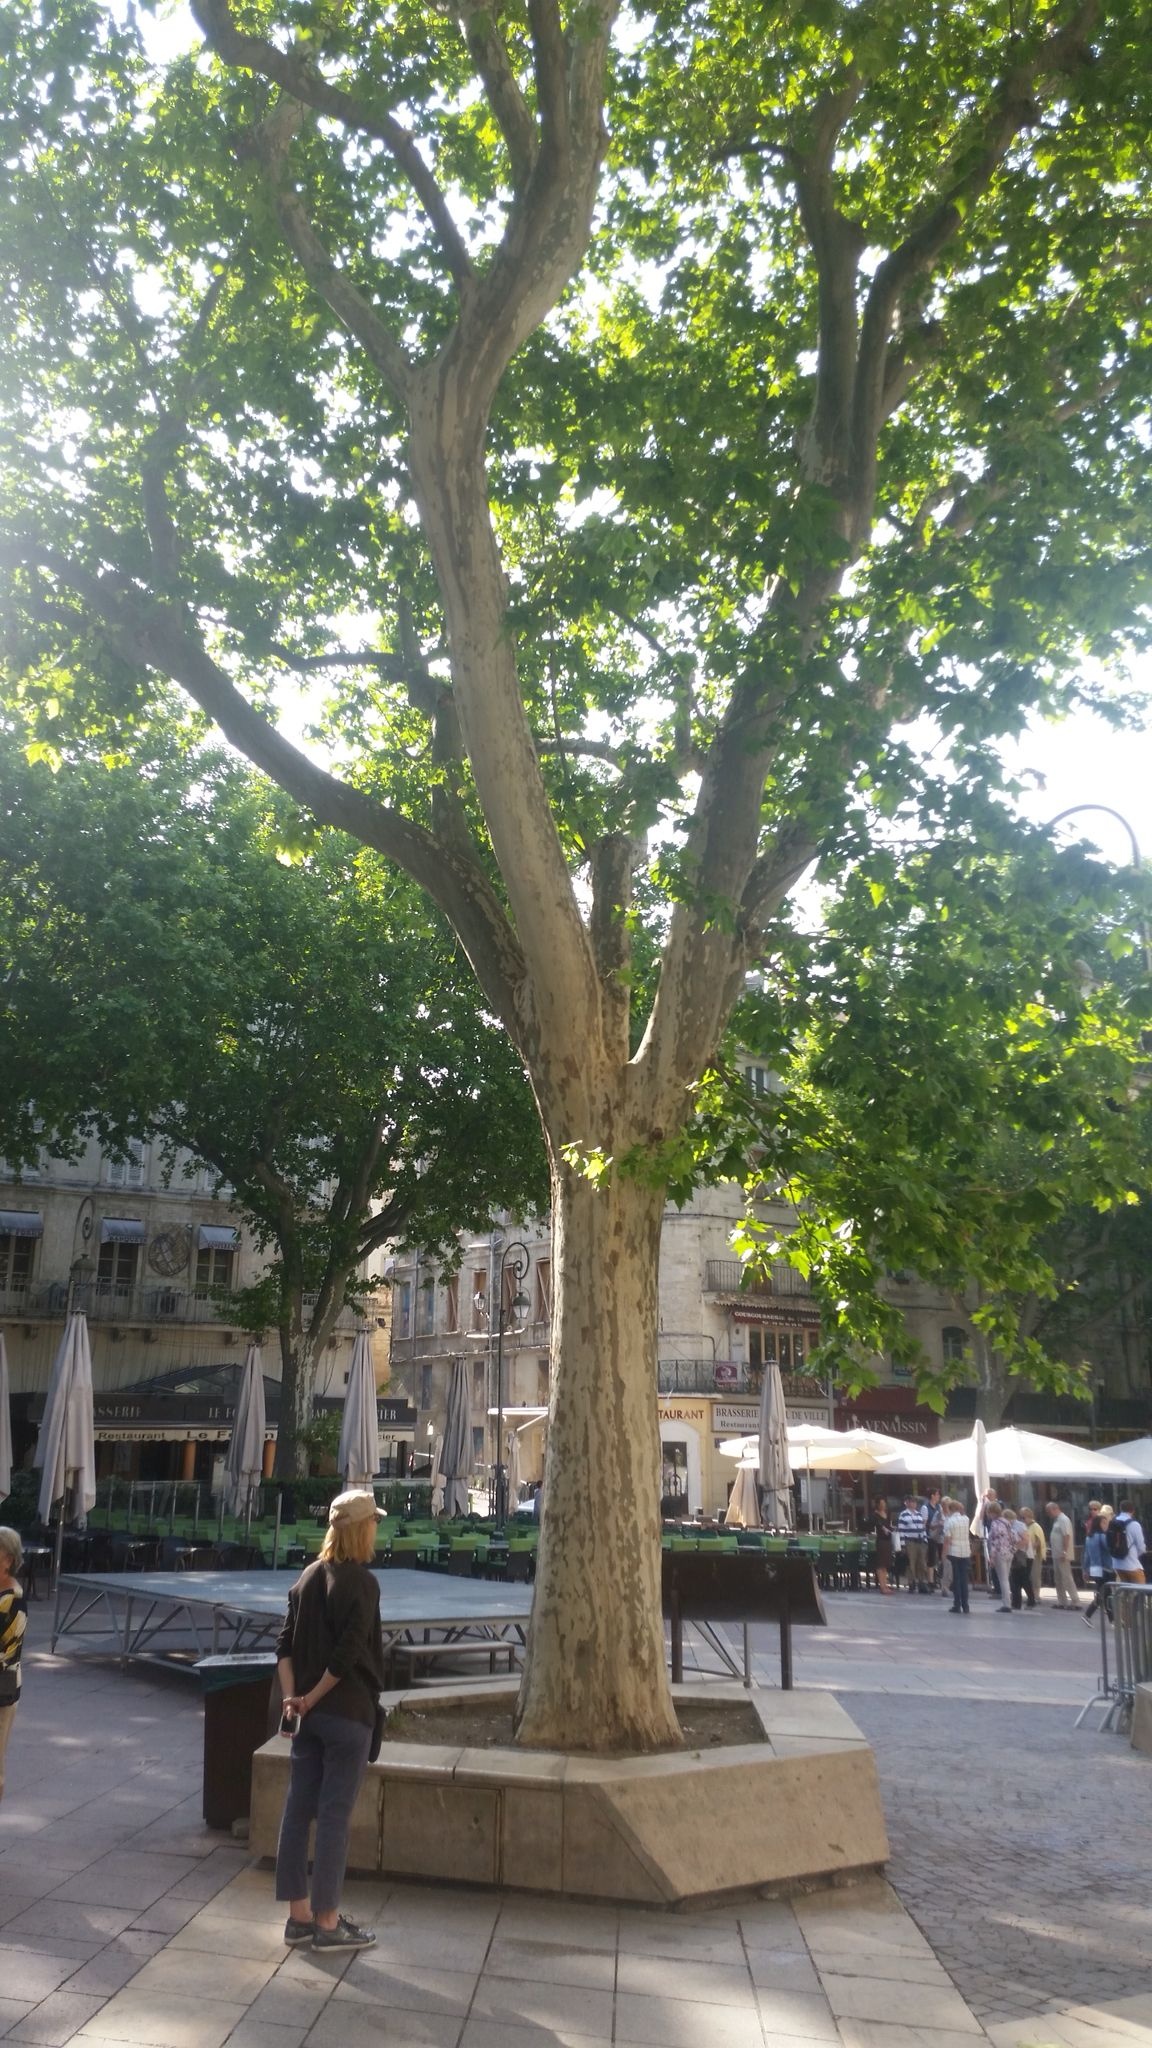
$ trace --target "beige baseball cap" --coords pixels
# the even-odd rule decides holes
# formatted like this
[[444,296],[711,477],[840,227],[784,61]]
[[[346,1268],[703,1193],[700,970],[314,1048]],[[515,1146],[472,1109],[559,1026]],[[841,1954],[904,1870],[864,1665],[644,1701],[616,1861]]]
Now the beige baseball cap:
[[378,1509],[373,1492],[358,1489],[347,1491],[335,1497],[330,1504],[328,1518],[330,1526],[353,1524],[374,1517],[378,1521],[385,1519],[384,1510]]

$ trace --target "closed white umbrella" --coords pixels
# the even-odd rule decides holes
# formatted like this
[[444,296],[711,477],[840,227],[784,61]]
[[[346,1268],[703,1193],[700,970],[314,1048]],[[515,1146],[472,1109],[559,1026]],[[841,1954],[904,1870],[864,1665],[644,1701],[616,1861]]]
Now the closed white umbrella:
[[764,1512],[768,1523],[773,1527],[791,1529],[793,1525],[792,1477],[790,1466],[786,1408],[779,1366],[773,1359],[764,1367],[761,1392],[760,1423],[757,1448],[760,1486],[763,1492]]
[[506,1488],[509,1511],[514,1512],[518,1501],[521,1481],[521,1450],[519,1429],[513,1428],[507,1435],[505,1464],[506,1468]]
[[725,1524],[730,1527],[751,1528],[762,1526],[757,1479],[758,1466],[753,1463],[742,1463],[737,1469],[736,1476],[724,1518]]
[[249,1345],[238,1394],[232,1432],[225,1463],[225,1497],[228,1511],[236,1517],[243,1512],[250,1516],[252,1496],[262,1479],[266,1418],[261,1346],[253,1340]]
[[445,1480],[442,1464],[443,1437],[436,1442],[431,1461],[431,1478],[430,1511],[434,1517],[443,1513],[445,1500]]
[[55,1506],[60,1503],[60,1526],[65,1519],[83,1519],[96,1503],[96,1487],[91,1359],[86,1317],[75,1310],[69,1314],[52,1370],[33,1463],[43,1471],[38,1505],[40,1520],[47,1525]]
[[448,1392],[444,1435],[441,1448],[440,1465],[445,1481],[445,1511],[450,1516],[468,1513],[468,1481],[472,1466],[472,1430],[467,1361],[460,1355],[453,1360]]
[[12,1440],[11,1436],[10,1391],[8,1363],[4,1335],[0,1332],[0,1501],[11,1493]]
[[349,1487],[370,1488],[379,1466],[379,1441],[375,1380],[368,1333],[363,1329],[356,1334],[345,1397],[337,1464]]

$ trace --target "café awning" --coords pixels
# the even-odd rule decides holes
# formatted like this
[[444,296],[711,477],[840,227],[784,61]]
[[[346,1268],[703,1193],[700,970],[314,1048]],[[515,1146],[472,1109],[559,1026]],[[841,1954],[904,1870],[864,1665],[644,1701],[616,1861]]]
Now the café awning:
[[107,1217],[102,1220],[100,1228],[100,1242],[143,1243],[146,1235],[144,1222],[140,1219],[119,1217]]
[[0,1211],[0,1235],[6,1235],[30,1238],[40,1238],[43,1233],[43,1215],[37,1211],[15,1210],[17,1211]]

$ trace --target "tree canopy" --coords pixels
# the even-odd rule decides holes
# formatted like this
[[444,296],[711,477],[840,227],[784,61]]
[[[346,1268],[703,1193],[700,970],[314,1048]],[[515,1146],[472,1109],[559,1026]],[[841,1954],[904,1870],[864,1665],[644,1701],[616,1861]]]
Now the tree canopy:
[[[298,803],[404,866],[447,916],[530,1074],[549,1149],[556,1234],[555,1356],[545,1528],[520,1726],[525,1740],[612,1748],[674,1739],[657,1602],[654,1240],[665,1174],[747,975],[769,958],[782,902],[813,859],[847,862],[895,811],[934,831],[994,775],[992,746],[1036,705],[1066,708],[1148,635],[1151,69],[1137,0],[792,0],[693,0],[641,14],[611,1],[192,0],[196,38],[166,47],[146,11],[121,18],[93,0],[16,0],[2,24],[0,255],[8,423],[0,466],[10,679],[49,747],[144,716],[152,678],[176,681]],[[333,680],[326,766],[276,724],[277,707],[319,675]]]
[[310,1419],[316,1363],[363,1263],[397,1240],[452,1259],[458,1227],[485,1227],[496,1209],[548,1200],[543,1158],[530,1096],[504,1033],[479,1011],[452,936],[405,877],[338,835],[302,840],[295,808],[233,759],[170,739],[117,766],[73,760],[66,775],[27,761],[10,734],[0,741],[0,1145],[12,1165],[47,1147],[64,1154],[90,1129],[120,1148],[134,1136],[158,1139],[176,1173],[181,1151],[212,1169],[270,1252],[270,1274],[250,1309],[279,1330],[285,1390],[279,1469],[294,1470],[295,1432]]
[[[1124,1220],[1124,1211],[1152,1209],[1152,1112],[1147,1085],[1152,993],[1146,949],[1152,890],[1147,874],[1110,871],[1078,849],[1056,850],[1047,836],[1021,830],[991,810],[984,834],[894,851],[878,847],[842,881],[816,934],[797,934],[776,960],[774,974],[737,1007],[733,1030],[779,1076],[779,1089],[754,1094],[730,1067],[705,1081],[693,1148],[715,1170],[738,1172],[753,1199],[742,1243],[753,1264],[766,1250],[792,1258],[807,1275],[823,1311],[822,1363],[852,1388],[868,1383],[881,1352],[913,1367],[921,1398],[942,1409],[950,1385],[974,1378],[992,1408],[1007,1401],[1013,1372],[1043,1388],[1088,1394],[1091,1380],[1074,1345],[1089,1296],[1099,1313],[1098,1267],[1138,1264],[1146,1224]],[[975,1358],[927,1359],[906,1326],[891,1275],[909,1271],[969,1309],[978,1332]],[[756,1219],[755,1198],[766,1186],[796,1204],[796,1229],[780,1241]]]

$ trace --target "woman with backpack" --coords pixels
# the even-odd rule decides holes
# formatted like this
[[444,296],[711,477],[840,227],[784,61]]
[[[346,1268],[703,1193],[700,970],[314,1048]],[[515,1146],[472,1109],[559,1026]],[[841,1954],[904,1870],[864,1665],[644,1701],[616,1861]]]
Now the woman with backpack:
[[1084,1615],[1085,1624],[1090,1626],[1098,1609],[1102,1607],[1107,1618],[1111,1620],[1110,1589],[1116,1578],[1107,1533],[1113,1514],[1111,1507],[1103,1506],[1090,1521],[1083,1548],[1081,1569],[1083,1576],[1092,1586],[1093,1598]]
[[[353,1807],[369,1760],[377,1723],[378,1697],[386,1682],[379,1613],[379,1586],[369,1567],[374,1556],[379,1512],[371,1491],[353,1489],[334,1498],[329,1509],[329,1527],[319,1555],[290,1590],[288,1613],[277,1643],[278,1671],[283,1696],[284,1730],[293,1734],[289,1784],[280,1831],[276,1864],[276,1897],[289,1904],[284,1943],[329,1954],[373,1947],[377,1937],[339,1914]],[[310,1888],[308,1872],[309,1831],[314,1820],[316,1829]]]
[[1142,1560],[1145,1544],[1144,1534],[1141,1524],[1135,1519],[1130,1501],[1123,1500],[1108,1528],[1107,1541],[1117,1578],[1125,1583],[1142,1584],[1146,1583]]

